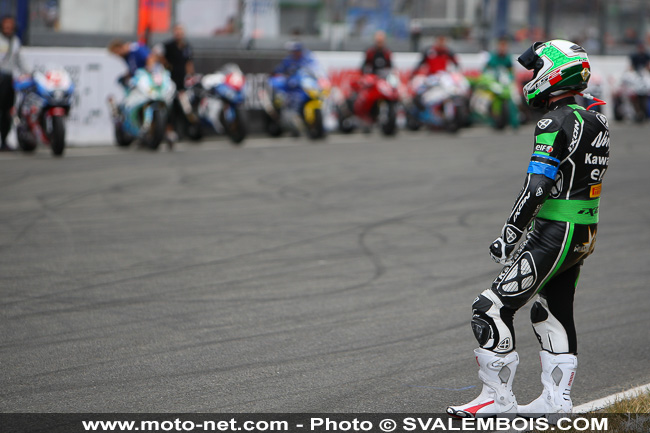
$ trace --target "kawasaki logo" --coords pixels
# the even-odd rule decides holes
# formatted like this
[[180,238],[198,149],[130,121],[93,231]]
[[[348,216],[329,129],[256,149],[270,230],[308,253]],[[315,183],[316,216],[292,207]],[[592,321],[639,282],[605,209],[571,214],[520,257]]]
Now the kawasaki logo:
[[591,144],[592,146],[597,148],[604,147],[609,147],[609,132],[606,131],[603,135],[603,131],[601,131]]
[[585,164],[598,165],[603,165],[607,167],[609,158],[610,157],[593,155],[592,153],[586,153],[585,156]]

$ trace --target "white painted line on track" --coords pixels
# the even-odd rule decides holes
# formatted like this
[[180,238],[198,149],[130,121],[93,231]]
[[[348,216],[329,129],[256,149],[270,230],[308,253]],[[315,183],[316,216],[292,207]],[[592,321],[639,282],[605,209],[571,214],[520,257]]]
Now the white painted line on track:
[[646,384],[626,391],[621,392],[599,399],[574,407],[573,412],[579,414],[595,411],[608,407],[615,403],[615,402],[631,398],[650,391],[650,384]]

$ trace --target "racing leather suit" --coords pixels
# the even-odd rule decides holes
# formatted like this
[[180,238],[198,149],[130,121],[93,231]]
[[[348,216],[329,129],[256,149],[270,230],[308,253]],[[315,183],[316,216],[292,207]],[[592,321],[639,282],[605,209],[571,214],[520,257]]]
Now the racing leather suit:
[[576,333],[573,320],[573,298],[583,260],[593,252],[596,239],[601,183],[609,163],[609,131],[607,117],[594,111],[588,111],[576,104],[574,97],[566,97],[551,104],[549,112],[537,123],[533,151],[524,185],[502,230],[502,238],[508,245],[515,246],[527,230],[525,238],[514,253],[512,263],[505,266],[490,288],[477,297],[473,305],[472,330],[481,347],[497,353],[508,353],[515,350],[514,313],[538,294],[531,311],[531,321],[543,350],[553,353],[577,353]]

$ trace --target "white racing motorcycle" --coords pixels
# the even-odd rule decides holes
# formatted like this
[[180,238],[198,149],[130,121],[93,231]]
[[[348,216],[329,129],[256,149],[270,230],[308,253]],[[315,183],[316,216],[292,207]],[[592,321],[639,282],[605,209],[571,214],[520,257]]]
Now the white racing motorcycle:
[[42,71],[35,71],[30,78],[16,81],[15,86],[17,93],[16,116],[15,121],[19,148],[25,152],[33,152],[39,143],[50,146],[53,155],[58,156],[63,155],[66,145],[65,140],[66,127],[65,122],[72,103],[74,91],[74,85],[70,76],[63,68],[56,67]]
[[124,102],[117,107],[113,106],[115,134],[117,145],[123,147],[129,146],[134,140],[138,139],[143,147],[153,150],[157,150],[164,138],[169,114],[174,98],[176,87],[171,78],[169,72],[161,68],[155,68],[153,72],[143,69],[138,69],[131,80],[131,86],[127,92]]

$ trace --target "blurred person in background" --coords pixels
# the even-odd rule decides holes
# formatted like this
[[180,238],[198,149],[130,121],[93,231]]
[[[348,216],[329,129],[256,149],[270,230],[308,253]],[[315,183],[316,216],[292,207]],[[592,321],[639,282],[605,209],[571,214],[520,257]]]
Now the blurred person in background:
[[[492,73],[497,80],[498,80],[502,71],[506,71],[508,83],[513,84],[514,80],[513,64],[509,50],[509,43],[507,38],[503,37],[498,40],[496,49],[489,54],[489,58],[483,69],[483,73]],[[515,102],[511,96],[508,100],[508,116],[510,125],[515,129],[519,127],[519,112]],[[515,94],[514,90],[511,94]]]
[[295,41],[291,41],[285,46],[289,52],[288,56],[283,59],[279,65],[277,65],[273,72],[274,75],[280,75],[288,77],[294,75],[297,70],[304,67],[312,69],[317,69],[317,63],[311,52],[307,49],[304,46],[301,42]]
[[269,81],[273,92],[272,98],[275,103],[281,105],[289,101],[286,100],[291,91],[300,84],[291,78],[302,68],[305,68],[316,75],[320,74],[320,68],[318,63],[309,50],[306,49],[301,42],[294,40],[287,43],[286,47],[290,54],[282,60],[280,64],[276,66]]
[[454,53],[447,47],[447,37],[443,35],[439,35],[432,46],[422,53],[422,57],[420,61],[413,72],[413,76],[422,70],[425,75],[431,75],[441,71],[446,71],[448,68],[450,63],[458,67],[459,65],[458,61]]
[[[426,77],[448,71],[449,65],[452,64],[458,67],[459,63],[454,53],[447,47],[447,37],[443,35],[438,35],[432,46],[422,53],[422,58],[413,71],[411,75],[411,85],[416,89],[420,88],[420,83],[419,78]],[[418,90],[413,99],[414,106],[421,111],[426,109],[422,100],[422,93]]]
[[502,68],[508,71],[511,76],[513,75],[513,63],[509,51],[509,46],[507,38],[499,38],[496,49],[489,54],[489,58],[484,68],[484,72],[491,70],[497,71]]
[[647,51],[643,42],[638,42],[636,51],[630,55],[630,60],[632,69],[637,72],[647,71],[650,63],[650,55]]
[[173,126],[179,116],[186,115],[189,121],[193,123],[198,121],[192,112],[192,108],[186,92],[185,82],[187,77],[195,74],[195,69],[193,61],[193,50],[186,38],[183,26],[177,24],[173,28],[173,37],[164,43],[157,45],[154,49],[155,54],[161,58],[167,68],[170,72],[172,81],[176,84],[177,93],[169,120],[169,124],[167,134],[168,141],[177,141],[178,137],[173,130]]
[[374,36],[374,45],[367,50],[365,54],[365,58],[361,70],[362,74],[376,74],[385,69],[392,69],[391,51],[387,49],[385,44],[386,36],[383,31],[377,31]]
[[165,43],[158,45],[154,51],[164,59],[165,65],[170,72],[172,80],[176,85],[177,89],[181,92],[185,87],[185,78],[194,74],[195,70],[193,60],[193,50],[186,38],[183,26],[179,25],[175,25],[173,29],[173,37]]
[[14,75],[21,75],[27,73],[22,61],[21,54],[21,43],[19,39],[15,34],[16,25],[15,20],[12,16],[5,16],[0,19],[0,113],[0,151],[10,151],[6,140],[11,128],[12,122],[11,111],[14,105],[15,99],[15,94],[13,81]]
[[128,72],[120,77],[118,81],[124,88],[128,88],[128,81],[135,73],[136,69],[143,68],[152,69],[159,58],[149,50],[146,45],[135,42],[126,42],[120,39],[115,39],[109,43],[108,48],[109,52],[123,59],[126,63],[128,68]]

